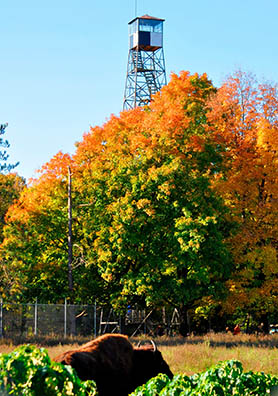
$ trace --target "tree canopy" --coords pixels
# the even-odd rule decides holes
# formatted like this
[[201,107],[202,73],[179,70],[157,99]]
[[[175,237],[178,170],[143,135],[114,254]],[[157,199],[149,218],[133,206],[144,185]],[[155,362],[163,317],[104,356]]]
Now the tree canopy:
[[251,314],[263,317],[278,308],[277,279],[278,270],[277,259],[277,209],[277,187],[278,175],[277,158],[278,116],[278,103],[277,86],[268,83],[258,84],[254,76],[239,71],[230,77],[218,91],[211,104],[212,109],[209,118],[213,132],[220,135],[225,145],[225,160],[227,167],[226,177],[216,181],[217,190],[231,210],[231,215],[237,224],[237,232],[229,240],[229,245],[235,267],[233,274],[228,283],[230,294],[226,304],[225,309],[232,312],[239,308]]
[[[73,273],[80,290],[80,279],[85,275],[101,283],[101,298],[106,293],[116,308],[126,308],[131,301],[152,304],[168,303],[180,309],[186,309],[207,293],[215,293],[220,290],[221,282],[229,275],[229,259],[223,240],[228,234],[229,226],[223,215],[225,209],[223,200],[211,190],[211,179],[221,169],[222,155],[218,144],[207,128],[206,101],[216,91],[206,75],[194,75],[184,72],[179,76],[173,75],[171,81],[154,99],[150,107],[121,113],[119,117],[114,116],[102,127],[92,128],[79,144],[73,158],[58,154],[42,170],[42,175],[23,193],[18,202],[10,209],[7,217],[9,224],[5,230],[5,239],[2,245],[6,260],[21,268],[21,276],[26,273],[29,296],[45,293],[54,296],[57,285],[67,293],[65,281],[66,247],[66,166],[71,163],[73,178],[74,255],[78,263]],[[86,292],[91,294],[98,286]]]
[[0,252],[2,278],[0,285],[2,293],[27,300],[38,297],[40,301],[57,301],[70,295],[67,280],[67,174],[69,165],[72,173],[73,233],[73,293],[75,302],[86,301],[110,302],[118,311],[125,311],[128,305],[159,306],[163,304],[177,308],[183,321],[183,332],[187,333],[186,318],[189,310],[197,312],[208,311],[209,307],[221,306],[224,313],[234,314],[239,310],[249,315],[268,315],[278,309],[277,282],[277,128],[278,101],[276,85],[258,84],[253,76],[238,71],[217,90],[206,76],[181,71],[180,75],[173,74],[170,83],[154,96],[149,106],[123,112],[118,116],[113,116],[102,126],[93,127],[76,146],[76,152],[71,156],[60,152],[42,167],[40,176],[21,192],[19,199],[8,209]]

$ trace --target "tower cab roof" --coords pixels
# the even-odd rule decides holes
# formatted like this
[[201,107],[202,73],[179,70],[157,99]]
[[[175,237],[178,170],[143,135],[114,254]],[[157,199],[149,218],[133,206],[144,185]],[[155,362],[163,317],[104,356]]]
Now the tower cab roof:
[[128,23],[131,24],[137,19],[142,19],[155,20],[164,22],[165,20],[166,19],[162,19],[150,16],[147,14],[143,15],[144,16],[134,18],[133,20]]

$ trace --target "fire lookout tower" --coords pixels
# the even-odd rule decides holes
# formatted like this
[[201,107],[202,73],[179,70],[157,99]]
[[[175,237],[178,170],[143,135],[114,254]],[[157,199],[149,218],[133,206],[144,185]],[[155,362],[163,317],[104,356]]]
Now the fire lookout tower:
[[129,24],[129,50],[126,83],[125,88],[123,110],[132,109],[138,106],[148,105],[152,95],[159,91],[166,82],[165,63],[163,49],[163,25],[164,19],[160,19],[147,15],[134,18]]

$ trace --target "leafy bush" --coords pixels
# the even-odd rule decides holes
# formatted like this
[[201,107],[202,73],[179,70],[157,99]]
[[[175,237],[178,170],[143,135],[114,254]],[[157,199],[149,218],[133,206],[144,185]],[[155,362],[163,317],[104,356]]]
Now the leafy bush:
[[222,362],[214,366],[205,372],[200,374],[196,374],[190,377],[183,375],[176,375],[171,381],[165,374],[160,374],[156,377],[150,380],[144,385],[139,387],[130,395],[133,396],[211,396],[260,396],[269,394],[271,388],[278,385],[278,377],[262,373],[243,372],[242,364],[238,361],[234,360]]
[[42,395],[47,396],[67,396],[76,395],[84,396],[86,395],[93,396],[97,395],[95,383],[91,381],[82,382],[77,376],[74,370],[69,366],[65,366],[61,364],[51,361],[46,350],[42,348],[38,348],[31,345],[24,345],[17,348],[12,352],[8,354],[0,354],[0,395],[7,395],[11,394],[15,396],[23,396],[21,395],[34,396]]

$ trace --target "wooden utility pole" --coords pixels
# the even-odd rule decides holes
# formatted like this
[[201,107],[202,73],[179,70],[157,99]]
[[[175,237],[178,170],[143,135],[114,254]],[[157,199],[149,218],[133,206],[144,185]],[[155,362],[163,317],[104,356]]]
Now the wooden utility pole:
[[[70,305],[65,305],[65,312],[68,312],[70,335],[76,335],[76,323],[75,310],[75,306],[70,304],[73,304],[73,277],[72,270],[73,252],[72,245],[73,247],[72,240],[72,178],[71,169],[68,165],[68,285],[69,289]],[[65,335],[66,331],[67,324],[65,319]]]
[[73,256],[72,251],[72,181],[71,176],[72,178],[71,169],[69,165],[68,167],[68,285],[70,294],[72,294],[73,288],[72,264],[72,260]]

